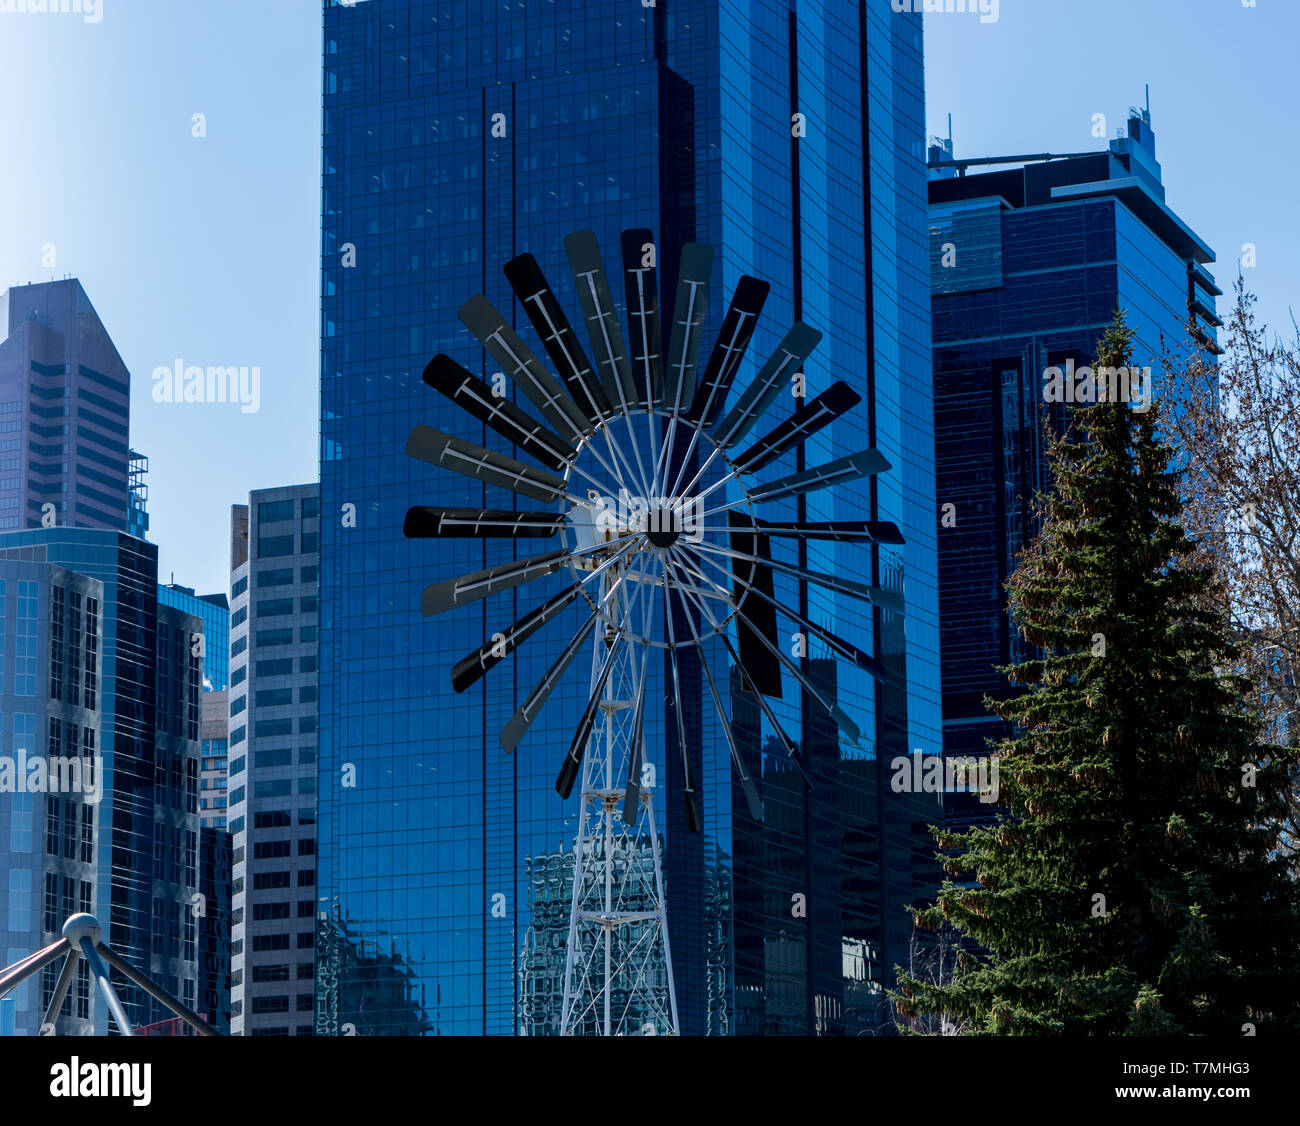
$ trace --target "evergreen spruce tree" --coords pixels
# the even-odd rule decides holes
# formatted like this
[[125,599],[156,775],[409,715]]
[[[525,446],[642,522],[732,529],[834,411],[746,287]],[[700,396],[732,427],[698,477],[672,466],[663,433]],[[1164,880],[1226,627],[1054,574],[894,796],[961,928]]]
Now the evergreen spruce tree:
[[[983,1034],[1242,1034],[1247,1023],[1264,1032],[1300,1029],[1300,917],[1295,886],[1276,847],[1294,749],[1260,745],[1258,721],[1246,705],[1250,685],[1232,671],[1237,656],[1213,574],[1191,562],[1192,546],[1179,524],[1181,506],[1168,448],[1157,438],[1158,406],[1143,414],[1119,401],[1076,408],[1068,433],[1051,445],[1055,492],[1044,500],[1042,530],[1008,584],[1013,620],[1026,641],[1044,656],[1002,669],[1024,691],[1012,699],[985,703],[1012,727],[998,747],[1000,799],[1008,813],[992,825],[937,837],[948,876],[933,905],[913,912],[918,925],[934,930],[949,924],[988,953],[964,953],[954,980],[936,985],[900,973],[894,999],[904,1015],[947,1014]],[[1126,366],[1134,338],[1121,313],[1099,343],[1098,368]]]

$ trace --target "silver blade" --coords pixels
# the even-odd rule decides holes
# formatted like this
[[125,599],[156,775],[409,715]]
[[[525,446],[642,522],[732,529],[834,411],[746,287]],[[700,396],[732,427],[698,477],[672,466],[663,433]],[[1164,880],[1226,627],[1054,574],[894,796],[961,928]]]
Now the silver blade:
[[629,332],[630,364],[636,391],[636,403],[648,409],[654,407],[660,400],[662,389],[661,337],[659,316],[657,274],[653,261],[654,244],[652,231],[646,229],[632,229],[622,232],[621,241],[626,304]]
[[477,294],[459,309],[459,318],[512,380],[534,404],[555,431],[571,442],[577,442],[593,431],[593,426],[565,391],[486,297]]
[[513,753],[554,688],[576,656],[601,616],[594,610],[576,634],[506,725],[501,734],[501,743],[506,753]]
[[732,464],[742,473],[756,472],[796,445],[800,444],[860,402],[862,398],[843,381],[839,381],[816,397],[734,459]]
[[408,538],[547,538],[563,530],[567,517],[562,514],[539,513],[428,506],[414,506],[407,511],[402,532]]
[[732,410],[715,429],[715,440],[724,447],[731,448],[750,431],[762,415],[789,384],[792,377],[803,369],[803,365],[823,336],[820,332],[799,321],[792,327],[761,369],[753,382],[741,396]]
[[625,415],[639,401],[611,289],[604,268],[597,239],[593,231],[586,230],[568,235],[565,239],[565,247],[601,384],[611,404],[616,404]]
[[494,394],[490,386],[444,354],[438,354],[427,366],[423,374],[423,381],[547,467],[559,472],[577,453],[568,443],[502,395]]
[[418,426],[413,430],[405,449],[408,455],[539,501],[557,501],[566,494],[567,486],[563,478],[543,470],[537,469],[468,441],[424,426]]
[[576,730],[568,753],[563,760],[555,785],[556,790],[563,798],[567,799],[577,778],[603,694],[624,637],[618,632],[609,647],[600,672],[590,694],[588,702]]
[[753,485],[747,491],[749,499],[755,502],[765,502],[811,492],[834,485],[839,485],[868,476],[888,471],[892,466],[877,450],[865,450],[772,482]]
[[740,278],[689,411],[689,418],[702,422],[706,428],[711,426],[727,395],[736,372],[745,355],[770,288],[769,284],[745,274]]
[[558,300],[532,254],[524,253],[506,263],[505,272],[507,278],[574,402],[592,424],[609,415],[611,406]]
[[[840,706],[829,701],[787,657],[778,646],[774,645],[748,617],[737,607],[733,607],[731,613],[739,620],[748,624],[757,640],[767,648],[781,664],[825,710],[849,741],[856,744],[861,740],[860,729]],[[686,565],[686,570],[693,571],[695,576],[714,586],[718,585],[697,570]],[[681,564],[682,559],[679,553],[674,559]]]
[[854,597],[889,610],[902,613],[905,609],[904,599],[900,593],[888,589],[813,571],[773,559],[760,559],[755,556],[716,544],[693,543],[689,545],[689,550],[712,554],[717,554],[747,562],[763,565],[799,580],[803,580],[836,592]]
[[561,549],[524,559],[501,564],[451,580],[427,587],[423,592],[421,605],[424,616],[431,616],[481,599],[555,572],[565,565],[571,554],[568,549]]
[[708,307],[708,288],[714,256],[712,247],[706,244],[690,243],[683,247],[667,363],[664,373],[663,406],[678,415],[688,405],[695,391],[694,383],[702,337],[702,326]]

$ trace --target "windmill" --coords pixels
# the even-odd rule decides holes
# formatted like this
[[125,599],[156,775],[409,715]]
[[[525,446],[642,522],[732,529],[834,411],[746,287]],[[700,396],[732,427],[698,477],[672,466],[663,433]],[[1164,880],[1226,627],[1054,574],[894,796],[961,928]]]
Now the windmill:
[[[740,750],[705,646],[721,647],[800,775],[801,752],[779,723],[767,697],[780,697],[782,673],[793,678],[850,742],[859,742],[859,727],[778,643],[777,615],[880,680],[885,672],[875,657],[774,597],[774,572],[901,613],[899,594],[840,575],[818,573],[773,557],[773,538],[902,544],[897,526],[887,522],[761,519],[762,506],[888,471],[889,462],[871,449],[765,481],[762,472],[861,401],[843,380],[810,399],[802,395],[803,366],[822,334],[797,322],[726,409],[767,295],[767,282],[741,277],[702,371],[699,364],[714,252],[705,244],[687,244],[682,250],[669,331],[661,333],[655,248],[650,230],[628,230],[621,237],[621,272],[628,323],[625,337],[595,234],[583,230],[564,239],[590,358],[532,254],[508,261],[504,273],[554,369],[554,375],[484,295],[470,298],[458,315],[500,370],[490,385],[441,353],[428,364],[423,381],[513,446],[523,461],[423,425],[413,429],[406,453],[538,504],[507,510],[416,506],[405,515],[406,537],[543,540],[560,546],[430,586],[422,593],[422,613],[432,616],[558,574],[566,585],[453,665],[452,687],[463,693],[543,627],[565,621],[569,639],[500,733],[502,747],[513,753],[566,671],[589,653],[589,695],[557,774],[556,789],[565,800],[581,778],[560,1033],[675,1034],[679,1031],[667,926],[660,836],[654,824],[654,765],[648,759],[643,726],[652,658],[662,662],[679,753],[685,818],[691,832],[703,826],[698,787],[691,773],[682,700],[682,654],[693,649],[751,817],[762,819],[762,802]],[[793,389],[798,407],[760,437],[751,437],[762,416]],[[534,408],[529,412],[510,399],[507,379]]]

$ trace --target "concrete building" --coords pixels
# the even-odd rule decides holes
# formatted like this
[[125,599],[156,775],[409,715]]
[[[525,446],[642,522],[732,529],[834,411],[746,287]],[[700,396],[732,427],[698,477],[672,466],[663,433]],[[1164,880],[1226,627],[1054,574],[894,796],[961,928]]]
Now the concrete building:
[[319,487],[313,484],[257,491],[232,513],[231,666],[228,717],[228,824],[233,840],[231,953],[231,1031],[238,1035],[311,1035],[313,1022],[315,899]]

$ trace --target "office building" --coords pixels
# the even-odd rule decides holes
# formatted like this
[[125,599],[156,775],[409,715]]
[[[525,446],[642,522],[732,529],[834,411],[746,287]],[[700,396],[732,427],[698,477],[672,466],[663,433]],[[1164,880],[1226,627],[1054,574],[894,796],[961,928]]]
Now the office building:
[[[198,797],[201,619],[157,602],[157,548],[122,532],[56,527],[0,535],[0,588],[3,592],[0,649],[0,838],[7,918],[3,946],[11,961],[54,940],[66,918],[78,910],[96,914],[113,949],[185,1003],[193,1006],[197,995]],[[85,978],[75,983],[57,1027],[59,1032],[104,1034],[115,1027]],[[15,1030],[35,1035],[58,969],[52,967],[20,997]],[[145,1026],[166,1015],[161,1007],[132,986],[119,989],[129,1020]],[[58,788],[30,784],[41,772],[34,758],[61,774]],[[12,783],[25,760],[28,780],[25,794],[2,780],[8,766]]]
[[0,530],[61,525],[127,531],[130,492],[129,425],[130,375],[79,281],[69,280],[12,287],[0,295],[0,455]]
[[[1132,109],[1125,134],[1094,154],[1000,168],[991,156],[963,165],[946,142],[931,147],[930,253],[934,346],[934,404],[938,478],[944,751],[949,756],[981,755],[1005,727],[982,703],[1011,691],[994,666],[1025,659],[1025,648],[1006,611],[1005,583],[1037,531],[1033,497],[1051,486],[1045,458],[1044,422],[1059,431],[1069,406],[1057,400],[1051,368],[1073,373],[1092,362],[1098,340],[1121,307],[1136,335],[1133,364],[1152,368],[1151,394],[1158,385],[1163,342],[1181,349],[1190,319],[1200,348],[1217,353],[1215,299],[1221,292],[1206,269],[1214,253],[1166,203],[1149,111]],[[949,799],[950,814],[964,820],[988,818],[995,807],[963,793]],[[1141,389],[1130,396],[1141,410]]]
[[[926,250],[921,18],[850,0],[762,0],[739,11],[704,0],[645,6],[637,0],[453,11],[434,0],[325,5],[322,290],[322,607],[320,897],[329,941],[353,946],[320,952],[319,1032],[517,1034],[554,1027],[553,919],[532,921],[539,859],[573,848],[575,805],[556,796],[552,782],[587,693],[576,673],[557,692],[513,757],[501,753],[498,732],[576,627],[549,626],[465,697],[450,690],[450,666],[556,588],[543,586],[430,621],[418,613],[422,587],[511,557],[512,545],[404,540],[402,518],[411,504],[516,507],[512,498],[416,463],[403,450],[415,423],[493,441],[420,381],[430,357],[444,351],[484,379],[493,369],[456,314],[478,292],[523,325],[501,267],[530,251],[578,324],[563,236],[592,228],[612,270],[623,229],[648,228],[655,234],[661,287],[673,286],[684,243],[707,242],[716,254],[704,336],[711,343],[742,273],[773,286],[737,385],[744,385],[796,319],[827,334],[806,367],[812,388],[844,378],[867,402],[810,444],[809,463],[876,446],[894,466],[870,485],[810,497],[806,517],[894,520],[907,547],[810,549],[810,565],[905,589],[907,621],[782,581],[779,598],[808,601],[815,613],[880,657],[891,673],[884,687],[840,661],[828,687],[864,727],[863,746],[846,747],[791,686],[774,706],[810,762],[813,789],[792,788],[749,699],[715,645],[710,651],[770,816],[764,825],[749,820],[700,676],[687,673],[688,750],[702,787],[703,832],[687,832],[679,771],[662,707],[646,708],[647,754],[661,766],[657,819],[664,836],[669,926],[681,1030],[687,1033],[856,1033],[881,1027],[881,985],[905,954],[911,920],[903,908],[931,881],[923,805],[889,789],[889,761],[916,746],[939,747],[937,594]],[[652,668],[647,700],[665,699],[661,671]],[[811,904],[807,917],[791,917],[792,895]]]
[[232,512],[232,543],[248,547],[232,557],[229,709],[228,714],[228,826],[232,839],[231,988],[231,1033],[249,1035],[311,1035],[313,1028],[315,906],[319,487],[313,484],[256,491]]

